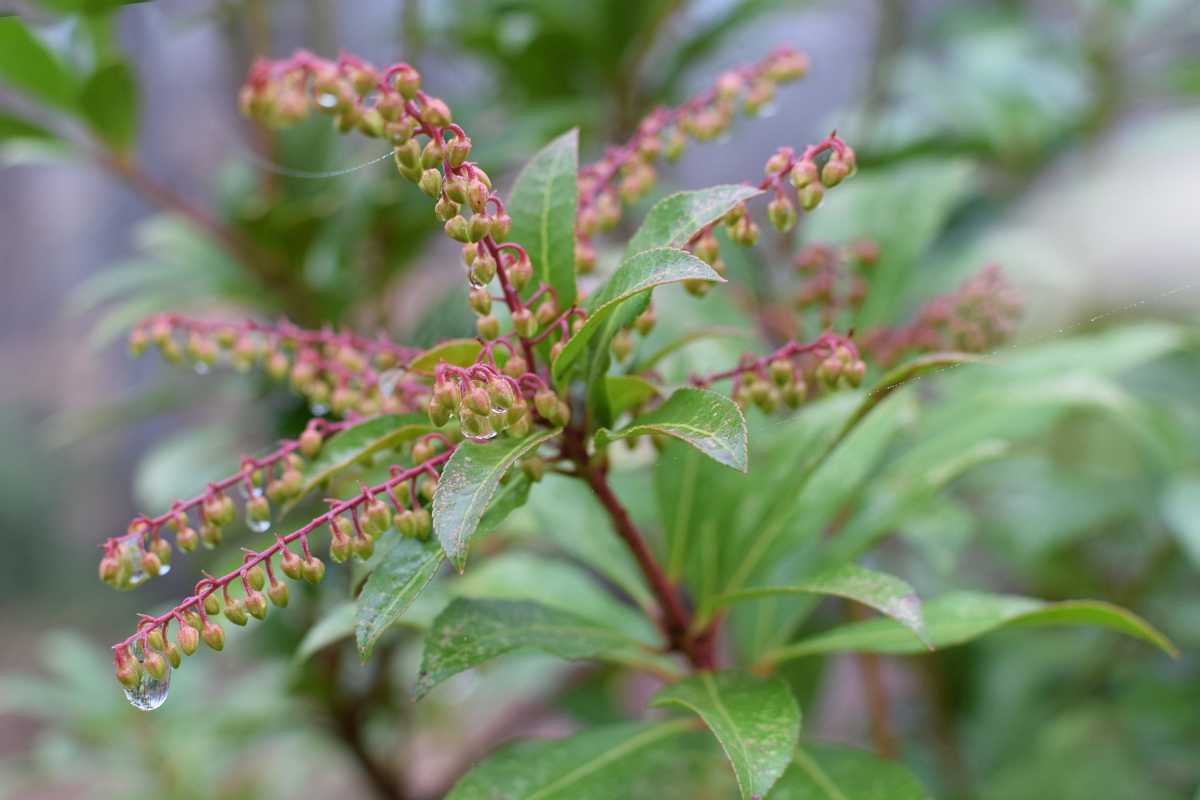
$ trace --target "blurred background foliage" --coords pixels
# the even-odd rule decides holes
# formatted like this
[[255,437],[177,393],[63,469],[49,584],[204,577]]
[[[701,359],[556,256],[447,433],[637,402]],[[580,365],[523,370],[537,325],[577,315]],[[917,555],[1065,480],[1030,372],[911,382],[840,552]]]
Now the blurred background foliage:
[[[238,454],[297,431],[308,410],[252,377],[190,375],[127,359],[118,343],[131,324],[158,310],[287,316],[298,323],[344,325],[423,344],[471,331],[455,249],[436,237],[428,202],[385,162],[331,177],[384,154],[337,136],[320,118],[289,132],[260,133],[235,117],[235,91],[253,56],[344,49],[378,63],[411,60],[471,133],[479,162],[503,182],[548,137],[579,124],[587,154],[623,137],[654,104],[682,100],[726,68],[786,43],[811,53],[813,76],[781,96],[769,119],[739,122],[729,140],[691,151],[655,193],[752,178],[774,147],[812,142],[834,127],[859,151],[860,174],[805,224],[802,241],[877,240],[883,252],[860,325],[894,322],[992,259],[1023,289],[1029,311],[1018,342],[995,367],[957,370],[923,379],[884,422],[853,483],[807,501],[812,521],[846,507],[860,542],[882,541],[868,561],[905,576],[925,594],[980,585],[1051,599],[1090,596],[1128,605],[1162,628],[1184,651],[1178,660],[1092,632],[1018,630],[934,655],[884,661],[899,749],[938,798],[1200,798],[1200,359],[1195,212],[1200,205],[1200,14],[1191,0],[917,1],[454,0],[336,4],[329,0],[120,3],[113,0],[37,0],[0,19],[0,236],[4,263],[0,484],[0,602],[5,642],[0,664],[0,791],[15,797],[271,797],[397,794],[398,776],[429,797],[499,737],[568,731],[574,721],[609,721],[641,707],[647,688],[603,670],[566,670],[539,657],[507,661],[450,683],[417,706],[405,698],[419,648],[411,631],[397,630],[367,668],[359,666],[337,616],[354,581],[331,581],[219,659],[199,659],[177,674],[171,703],[151,716],[129,708],[112,680],[105,647],[143,608],[179,595],[195,577],[195,563],[135,597],[111,594],[94,581],[96,545],[140,510],[158,510],[236,465]],[[788,672],[804,705],[806,736],[871,744],[853,658],[798,661]],[[603,532],[594,512],[567,491],[539,493],[487,547],[534,536],[589,563],[601,559],[576,532]],[[729,293],[713,292],[701,303],[665,292],[645,355],[691,327],[752,326]],[[730,263],[737,288],[767,296],[779,287],[790,242],[780,240]],[[662,366],[671,377],[735,359],[745,340],[700,341]],[[658,524],[645,468],[631,461],[619,487],[639,519]],[[434,595],[405,622],[418,629],[445,599]],[[836,620],[836,606],[822,606],[795,627]],[[237,554],[203,555],[203,568],[221,569]],[[759,418],[757,443],[779,432]]]

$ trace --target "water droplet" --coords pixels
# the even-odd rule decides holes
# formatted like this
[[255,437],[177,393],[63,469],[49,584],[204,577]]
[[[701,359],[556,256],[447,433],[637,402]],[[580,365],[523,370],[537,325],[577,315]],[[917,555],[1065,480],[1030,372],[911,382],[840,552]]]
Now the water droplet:
[[326,404],[314,403],[310,405],[310,411],[313,416],[322,416],[328,413],[330,409]]
[[271,520],[256,520],[250,519],[247,524],[250,530],[256,533],[262,533],[267,531],[271,526]]
[[159,569],[158,576],[161,577],[167,575],[170,571],[172,567],[168,564],[162,564]]
[[488,431],[476,435],[468,436],[467,438],[473,441],[482,442],[486,442],[496,437],[497,431],[489,429]]
[[329,93],[323,93],[318,96],[317,101],[318,105],[324,108],[332,108],[336,106],[338,101],[336,95]]
[[207,363],[200,361],[193,362],[193,369],[196,374],[201,375],[205,375],[209,373],[210,369],[209,365]]
[[763,105],[758,111],[756,116],[765,119],[775,116],[779,111],[779,104],[776,102],[770,102]]
[[484,288],[487,284],[486,282],[482,282],[476,279],[474,271],[468,271],[468,281],[469,285],[473,288]]
[[[167,698],[172,670],[168,662],[166,666],[166,673],[163,679],[159,680],[150,675],[144,668],[141,672],[141,679],[138,686],[134,689],[125,689],[125,694],[131,705],[140,710],[149,711],[159,708]],[[141,642],[137,640],[131,648],[133,654],[141,664],[144,658]]]

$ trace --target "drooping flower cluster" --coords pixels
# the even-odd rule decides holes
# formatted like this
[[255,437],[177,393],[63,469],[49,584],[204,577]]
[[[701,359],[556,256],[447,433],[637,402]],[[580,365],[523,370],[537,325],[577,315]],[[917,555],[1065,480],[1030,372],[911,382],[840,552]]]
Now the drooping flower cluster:
[[478,363],[464,369],[445,363],[438,365],[433,392],[429,404],[429,415],[434,425],[443,426],[455,417],[464,436],[477,441],[487,441],[504,432],[519,438],[527,435],[534,426],[534,413],[552,427],[563,427],[570,419],[570,406],[546,385],[545,381],[535,373],[524,371],[520,355],[512,355],[501,372],[494,364]]
[[950,349],[973,353],[987,352],[1007,340],[1014,331],[1022,309],[1020,297],[997,265],[990,265],[967,280],[955,291],[936,297],[923,306],[910,323],[902,326],[869,332],[862,337],[863,347],[883,365],[890,365],[913,353]]
[[633,137],[623,145],[608,148],[600,160],[581,169],[578,180],[578,219],[575,252],[577,268],[582,273],[590,272],[596,264],[596,250],[591,238],[597,233],[610,230],[621,220],[622,204],[632,203],[645,196],[657,179],[656,164],[663,158],[673,162],[683,154],[688,138],[703,142],[717,138],[728,129],[739,105],[748,114],[762,113],[774,99],[778,85],[804,77],[808,70],[808,57],[789,48],[782,48],[773,52],[760,62],[723,73],[711,88],[676,108],[657,108],[640,122]]
[[764,357],[744,356],[736,367],[706,376],[693,378],[692,384],[705,389],[717,381],[734,379],[733,399],[744,408],[753,404],[768,414],[782,407],[795,409],[822,390],[859,386],[867,370],[853,341],[849,337],[827,332],[809,343],[791,341]]
[[862,240],[840,247],[814,243],[805,247],[793,259],[794,270],[802,281],[792,297],[793,308],[802,318],[810,317],[819,330],[832,329],[845,314],[851,315],[861,307],[869,291],[868,273],[878,261],[880,253],[878,245],[871,241]]
[[[325,527],[330,531],[329,558],[338,563],[352,556],[365,560],[373,554],[375,540],[393,526],[405,537],[428,538],[432,525],[428,507],[436,487],[439,468],[450,458],[455,446],[448,438],[435,432],[414,442],[411,452],[413,467],[391,466],[391,478],[377,486],[365,487],[350,499],[330,501],[330,509],[291,533],[276,537],[275,543],[259,552],[247,550],[240,567],[219,578],[206,577],[197,583],[192,594],[170,610],[159,616],[142,615],[135,633],[113,647],[116,676],[132,702],[140,708],[153,708],[162,702],[171,669],[180,666],[183,656],[195,653],[201,641],[216,651],[224,648],[224,632],[216,618],[220,614],[233,625],[246,625],[250,618],[265,619],[270,604],[283,608],[289,602],[289,589],[276,573],[276,565],[285,577],[317,584],[325,574],[325,563],[311,551],[310,536]],[[299,554],[291,548],[298,543]]]
[[401,369],[417,351],[400,346],[382,338],[368,339],[344,332],[303,330],[285,321],[273,326],[249,321],[232,324],[193,319],[162,313],[134,328],[130,338],[131,351],[137,356],[154,344],[168,361],[178,362],[186,358],[201,373],[222,363],[242,372],[258,367],[274,380],[285,381],[309,401],[318,415],[329,409],[340,416],[403,412],[419,408],[428,389]]

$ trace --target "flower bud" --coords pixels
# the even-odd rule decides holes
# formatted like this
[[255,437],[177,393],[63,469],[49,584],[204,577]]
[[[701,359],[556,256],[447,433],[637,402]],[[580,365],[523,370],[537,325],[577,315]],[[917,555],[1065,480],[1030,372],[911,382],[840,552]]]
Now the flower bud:
[[764,167],[764,172],[768,177],[773,176],[784,171],[788,166],[791,160],[791,153],[787,150],[782,148],[769,158]]
[[468,239],[473,242],[479,242],[488,236],[491,231],[491,217],[485,214],[476,212],[470,219],[468,225]]
[[256,590],[260,590],[264,587],[266,576],[262,566],[257,564],[245,571],[245,576],[251,587]]
[[194,654],[198,648],[200,638],[200,634],[195,628],[190,625],[181,625],[176,634],[176,641],[179,647],[185,655],[190,656]]
[[435,169],[442,166],[446,153],[446,146],[431,138],[426,144],[421,153],[420,164],[423,169],[427,170],[432,168]]
[[415,538],[416,534],[416,521],[414,513],[408,508],[396,513],[393,523],[399,533],[403,536],[409,538]]
[[369,109],[364,111],[358,122],[358,128],[360,132],[369,137],[376,138],[382,137],[385,132],[385,119],[378,109]]
[[432,530],[432,522],[430,512],[425,508],[419,508],[414,511],[415,537],[420,540],[427,540]]
[[466,242],[469,240],[468,225],[467,219],[460,215],[456,215],[446,222],[444,226],[445,233],[453,240],[461,242]]
[[375,546],[373,539],[366,535],[355,536],[352,542],[353,554],[361,560],[367,560],[373,555]]
[[822,168],[820,174],[820,179],[821,183],[830,188],[834,187],[841,183],[849,174],[849,168],[841,158],[837,154],[833,154]]
[[152,552],[145,552],[141,557],[141,566],[143,571],[151,577],[155,577],[159,575],[162,569],[162,563],[158,556]]
[[793,186],[798,190],[818,181],[818,169],[812,161],[806,160],[798,162],[793,166],[789,176]]
[[306,458],[311,459],[315,458],[320,452],[323,442],[322,434],[314,428],[307,428],[301,435],[299,439],[299,447],[300,451]]
[[532,312],[527,308],[520,308],[512,313],[512,320],[513,328],[517,335],[523,338],[529,338],[536,334],[538,326],[537,322],[534,318]]
[[302,569],[302,576],[305,581],[311,584],[319,583],[323,579],[325,572],[325,565],[317,556],[309,555],[304,561]]
[[446,179],[444,183],[444,190],[448,198],[452,201],[459,204],[466,203],[468,198],[468,179],[460,175],[455,175]]
[[367,503],[363,524],[364,532],[373,538],[378,538],[389,528],[391,520],[391,513],[387,504],[377,497]]
[[778,358],[771,361],[768,368],[772,381],[779,387],[785,387],[794,381],[794,368],[792,362],[784,358]]
[[807,211],[811,211],[818,207],[823,200],[824,190],[822,184],[815,182],[807,185],[799,190],[799,198],[801,206]]
[[707,232],[693,243],[692,250],[695,256],[711,266],[719,257],[720,252],[719,247],[719,243],[715,237],[711,232]]
[[192,628],[196,631],[200,631],[203,626],[203,621],[197,608],[193,606],[189,606],[182,614],[184,623]]
[[557,414],[558,404],[558,397],[551,389],[541,389],[535,394],[534,401],[534,406],[540,416],[549,420],[553,416]]
[[842,372],[843,366],[842,361],[834,356],[830,356],[822,361],[818,367],[816,372],[817,378],[827,386],[831,388],[835,386]]
[[394,147],[393,156],[398,168],[403,172],[406,169],[410,171],[420,166],[421,158],[421,148],[419,142],[415,139],[409,139],[403,143]]
[[475,287],[482,287],[491,282],[496,274],[496,261],[486,248],[480,248],[468,270],[468,281]]
[[418,183],[419,188],[428,196],[432,198],[439,197],[441,193],[442,181],[442,176],[439,170],[431,168],[426,168],[422,173],[421,177]]
[[649,307],[634,320],[634,328],[640,335],[645,336],[649,335],[656,323],[656,315],[653,307]]
[[575,246],[575,266],[577,271],[581,274],[589,274],[594,270],[596,265],[597,255],[594,247],[589,240],[577,239]]
[[261,591],[254,591],[246,595],[244,601],[244,605],[246,609],[251,615],[260,620],[265,619],[268,611],[267,600]]
[[302,558],[284,546],[281,551],[281,560],[280,565],[282,570],[286,576],[294,580],[300,579],[302,572]]
[[267,593],[273,605],[279,608],[283,608],[287,607],[289,600],[289,590],[288,585],[280,581],[275,581],[267,588]]
[[421,81],[420,74],[413,68],[405,63],[394,68],[392,79],[393,86],[406,100],[413,100],[417,95]]
[[512,221],[511,216],[504,211],[495,215],[491,219],[491,226],[490,231],[493,239],[497,242],[503,242],[507,240],[511,229]]
[[664,147],[664,156],[670,162],[674,162],[678,160],[683,153],[686,146],[686,138],[680,129],[673,129],[669,135]]
[[460,134],[456,136],[449,144],[448,149],[448,159],[451,166],[458,169],[469,157],[472,144],[470,138]]
[[549,355],[552,363],[556,360],[565,348],[566,344],[564,340],[557,341],[551,346]]
[[489,314],[479,317],[476,322],[477,331],[480,336],[487,340],[492,340],[497,338],[500,334],[500,330],[499,323],[495,316]]
[[220,625],[212,621],[208,621],[205,625],[201,634],[201,637],[206,645],[216,651],[222,650],[224,646],[224,633]]
[[143,669],[153,678],[160,681],[166,679],[169,668],[165,658],[159,653],[154,651],[150,651],[145,653],[142,664]]
[[223,613],[227,620],[236,625],[243,626],[247,624],[248,618],[246,605],[244,599],[234,596],[227,596],[224,605]]
[[865,375],[866,367],[865,363],[861,360],[855,360],[844,366],[843,373],[851,387],[856,388],[860,386]]
[[757,242],[759,234],[758,227],[748,215],[743,216],[735,223],[730,231],[731,238],[738,244],[747,247],[753,247]]
[[330,544],[329,552],[331,560],[335,563],[342,563],[346,561],[350,555],[351,545],[351,540],[347,537],[340,537],[332,540]]
[[182,654],[179,647],[174,642],[168,642],[165,647],[163,653],[172,668],[178,668],[182,662]]
[[120,561],[115,556],[107,555],[101,559],[99,567],[99,576],[101,581],[105,583],[114,584],[118,581],[118,577],[120,573]]
[[525,475],[531,480],[535,482],[540,481],[545,473],[546,465],[544,459],[535,455],[523,458],[520,463],[521,468]]
[[488,199],[490,195],[490,190],[488,186],[478,179],[473,179],[468,182],[466,199],[469,205],[476,214],[482,214],[485,210]]
[[780,232],[786,232],[792,228],[797,220],[797,211],[790,200],[781,195],[777,197],[768,204],[768,216],[773,226]]
[[510,283],[517,292],[521,291],[526,287],[533,276],[533,270],[531,262],[527,255],[522,251],[518,258],[509,262],[507,266],[507,273]]
[[618,362],[622,362],[626,360],[632,352],[634,347],[634,343],[632,337],[628,331],[621,330],[613,337],[611,345],[612,352]]
[[154,650],[161,651],[164,649],[165,641],[161,628],[155,627],[146,635],[146,643],[148,647]]
[[492,298],[490,292],[483,286],[476,286],[471,289],[468,296],[469,305],[476,314],[483,315],[490,313],[492,306]]
[[444,101],[438,98],[430,97],[426,100],[424,108],[421,111],[421,120],[426,124],[436,129],[442,128],[450,124],[452,117],[450,110]]
[[268,500],[265,496],[257,495],[250,498],[246,504],[246,512],[248,519],[252,522],[269,522],[271,518],[271,508]]
[[221,613],[221,603],[219,598],[215,591],[208,594],[204,599],[204,609],[206,614],[211,615],[216,615]]
[[444,196],[440,197],[435,205],[435,216],[444,223],[448,221],[460,213],[460,205]]

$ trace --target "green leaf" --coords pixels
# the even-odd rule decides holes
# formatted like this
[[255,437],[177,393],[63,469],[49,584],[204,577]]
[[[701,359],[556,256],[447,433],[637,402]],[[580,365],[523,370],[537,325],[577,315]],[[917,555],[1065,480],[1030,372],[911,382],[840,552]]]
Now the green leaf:
[[630,636],[651,646],[663,644],[658,631],[641,611],[620,601],[584,569],[569,562],[522,552],[510,552],[490,559],[452,583],[450,592],[457,596],[479,599],[525,600],[584,617],[600,624],[619,629]]
[[597,727],[564,739],[524,741],[505,746],[471,769],[453,788],[446,800],[634,800],[692,800],[712,788],[703,784],[703,763],[695,757],[706,755],[702,740],[689,719],[652,723],[626,723]]
[[378,452],[394,448],[434,429],[427,416],[419,413],[380,415],[339,432],[325,441],[320,452],[305,470],[305,483],[302,496],[309,494],[321,484],[341,471]]
[[439,363],[443,362],[461,367],[466,367],[475,363],[482,349],[481,343],[476,339],[449,339],[441,342],[413,358],[408,367],[411,370],[423,372],[433,372]]
[[126,152],[134,144],[138,126],[139,88],[135,74],[127,62],[117,61],[98,68],[87,80],[81,89],[79,101],[83,115],[95,134],[117,152]]
[[73,110],[76,102],[75,80],[61,61],[40,40],[36,38],[19,18],[13,16],[0,18],[0,80],[12,87],[50,105],[67,110]]
[[881,759],[870,753],[843,746],[805,742],[796,752],[794,761],[770,795],[768,800],[933,800],[931,796],[914,776],[901,764]]
[[356,606],[354,602],[347,601],[332,608],[308,630],[298,646],[293,658],[294,663],[302,662],[321,650],[354,634],[356,619]]
[[522,439],[502,437],[486,443],[465,442],[458,447],[446,463],[436,489],[433,501],[433,531],[451,562],[460,572],[464,570],[470,541],[499,486],[501,478],[517,460],[557,434],[557,430],[539,430]]
[[595,435],[596,444],[601,447],[619,439],[657,433],[680,439],[719,463],[743,472],[748,470],[748,432],[745,419],[740,409],[730,398],[713,391],[688,387],[676,390],[661,406],[635,419],[626,427],[615,432],[600,428]]
[[1167,526],[1175,536],[1182,550],[1192,562],[1195,567],[1200,568],[1200,477],[1194,476],[1177,478],[1167,489],[1162,500],[1162,514]]
[[531,259],[535,278],[531,283],[531,291],[540,283],[546,283],[556,291],[559,308],[565,309],[574,303],[576,298],[575,273],[575,226],[577,209],[578,129],[573,129],[554,140],[535,155],[517,177],[507,207],[512,220],[510,239],[524,247]]
[[[605,284],[588,298],[589,317],[581,329],[570,338],[553,365],[553,375],[556,384],[561,386],[577,363],[587,351],[588,344],[594,337],[598,339],[597,346],[605,348],[620,326],[609,327],[609,323],[620,308],[623,312],[620,319],[641,313],[648,301],[644,294],[661,285],[692,279],[724,282],[723,278],[704,262],[685,251],[667,248],[656,248],[645,251],[625,260]],[[622,309],[628,302],[629,308]]]
[[450,677],[505,653],[526,648],[539,650],[567,660],[597,659],[648,670],[660,675],[675,676],[677,672],[672,661],[651,651],[648,647],[615,628],[604,626],[579,615],[527,601],[493,600],[475,600],[461,598],[453,601],[435,620],[426,638],[421,667],[413,694],[418,699]]
[[867,569],[854,564],[845,564],[797,583],[785,586],[754,587],[718,597],[715,603],[721,606],[740,601],[776,595],[799,594],[831,595],[850,599],[872,608],[904,625],[924,645],[932,650],[922,617],[921,603],[914,589],[907,583],[891,575]]
[[395,541],[383,555],[378,565],[371,574],[359,595],[355,620],[356,641],[361,658],[365,661],[384,632],[398,620],[437,573],[444,556],[436,542],[430,541],[423,542],[405,537],[396,537]]
[[57,141],[56,135],[44,128],[29,122],[22,118],[8,113],[0,112],[0,144],[16,140]]
[[787,684],[779,678],[764,679],[737,672],[701,673],[661,689],[651,701],[651,706],[680,705],[698,714],[720,743],[733,768],[742,798],[763,798],[788,767],[798,741],[801,718],[800,709]]
[[[962,591],[945,594],[924,604],[924,617],[929,639],[935,647],[942,648],[962,644],[1004,627],[1048,625],[1091,625],[1108,628],[1148,642],[1175,658],[1179,653],[1170,641],[1141,617],[1125,609],[1102,601],[1073,600],[1050,603],[1031,598]],[[920,653],[924,650],[905,627],[889,619],[874,619],[848,624],[776,649],[764,656],[764,661],[774,663],[801,656],[840,652],[870,652],[896,654]]]
[[637,375],[613,375],[606,378],[608,396],[610,401],[612,414],[616,416],[631,408],[638,406],[661,393],[660,388],[655,384]]
[[651,208],[642,224],[627,245],[624,255],[625,260],[649,249],[662,247],[681,248],[703,227],[718,220],[740,203],[762,193],[758,188],[741,185],[721,185],[701,190],[680,192],[665,197]]

